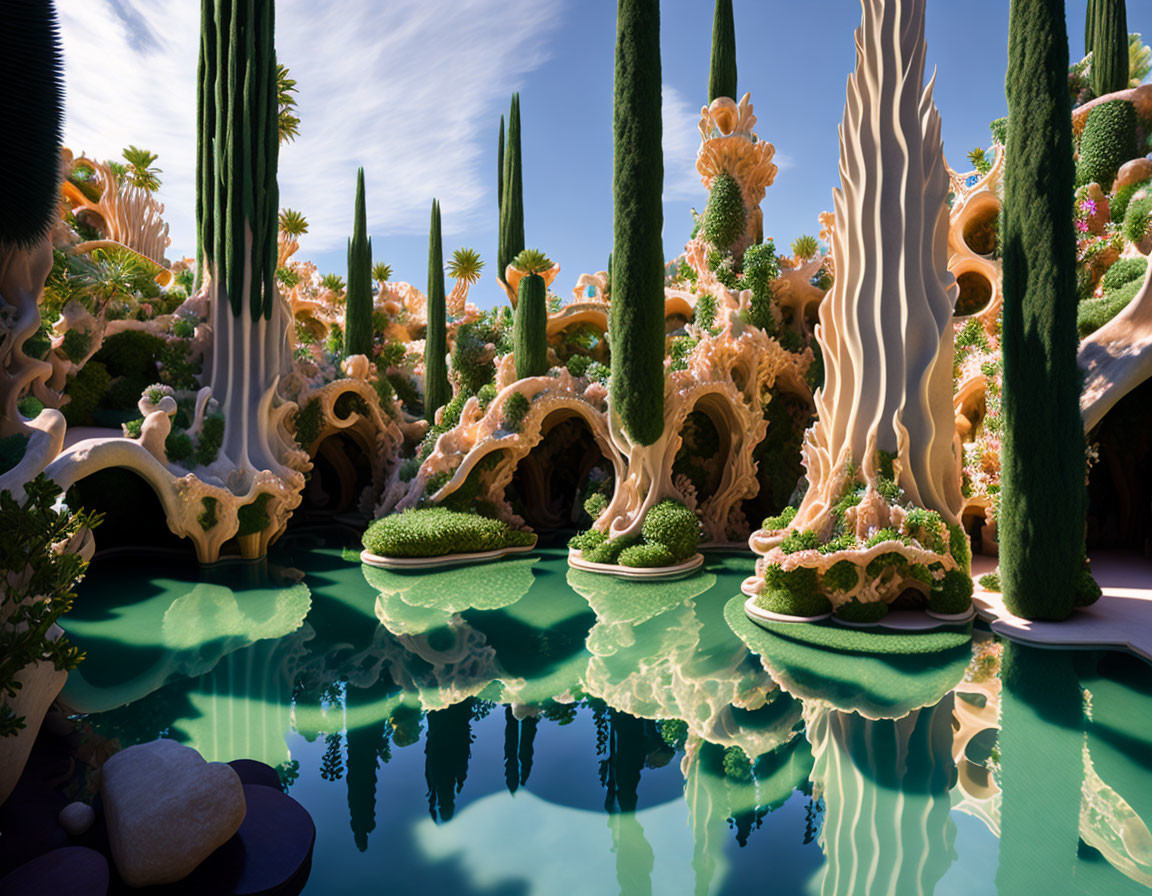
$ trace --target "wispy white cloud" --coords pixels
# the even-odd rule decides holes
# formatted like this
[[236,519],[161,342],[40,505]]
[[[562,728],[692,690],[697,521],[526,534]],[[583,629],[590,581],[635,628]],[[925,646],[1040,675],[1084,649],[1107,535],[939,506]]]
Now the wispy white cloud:
[[[479,169],[487,141],[495,141],[495,117],[522,78],[545,61],[549,36],[558,21],[563,0],[391,0],[386,5],[365,0],[279,0],[277,11],[277,53],[298,83],[301,132],[296,141],[280,148],[281,205],[300,209],[310,221],[310,231],[301,244],[307,254],[339,248],[350,232],[356,167],[365,166],[370,230],[379,234],[423,232],[432,196],[441,198],[446,232],[461,231],[487,210],[481,207],[493,190],[489,173]],[[194,249],[195,118],[199,4],[188,0],[60,0],[67,92],[66,140],[73,149],[98,157],[116,157],[129,142],[157,151],[164,182],[158,198],[166,204],[173,240],[171,257]]]
[[665,83],[662,87],[662,118],[664,162],[664,200],[698,199],[704,195],[700,177],[695,168],[700,139],[698,126],[700,118],[700,107],[691,105],[677,89]]

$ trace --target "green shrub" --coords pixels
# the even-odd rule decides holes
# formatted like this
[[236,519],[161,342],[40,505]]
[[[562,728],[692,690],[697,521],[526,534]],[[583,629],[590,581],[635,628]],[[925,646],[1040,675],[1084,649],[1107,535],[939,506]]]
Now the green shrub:
[[801,567],[785,572],[779,565],[771,564],[765,570],[765,591],[755,599],[756,605],[771,612],[804,617],[822,615],[831,609],[830,601],[819,591],[816,569]]
[[182,463],[193,455],[193,447],[192,440],[185,431],[170,431],[165,441],[165,452],[169,463]]
[[92,337],[90,332],[70,329],[64,333],[62,345],[65,354],[68,359],[79,364],[87,355],[91,347]]
[[139,438],[142,432],[142,426],[144,422],[144,418],[135,418],[122,424],[122,430],[127,437],[134,439]]
[[1122,100],[1113,100],[1095,107],[1089,112],[1080,141],[1076,180],[1077,186],[1095,182],[1100,185],[1105,192],[1109,191],[1121,165],[1133,155],[1136,139],[1136,112],[1132,103]]
[[983,588],[989,591],[996,592],[1001,592],[1001,581],[998,571],[994,571],[984,575],[979,578],[979,582]]
[[608,539],[606,533],[594,528],[585,531],[574,536],[568,541],[568,546],[573,549],[583,552],[592,550],[605,543]]
[[859,571],[857,566],[849,560],[843,560],[836,563],[823,575],[821,583],[828,592],[842,591],[849,591],[857,585],[859,580]]
[[637,544],[639,540],[633,536],[606,540],[583,553],[584,559],[597,563],[610,564],[617,563],[621,553],[626,549]]
[[104,364],[112,376],[123,376],[136,379],[145,379],[149,383],[156,382],[158,359],[163,355],[166,343],[163,338],[142,330],[126,330],[106,338],[94,358]]
[[196,460],[199,465],[209,465],[215,461],[222,445],[225,429],[225,420],[222,415],[215,414],[204,417],[196,448]]
[[716,322],[717,306],[715,296],[710,293],[705,293],[697,298],[694,312],[695,322],[698,326],[706,330],[712,329]]
[[50,641],[45,633],[71,607],[75,596],[73,588],[86,572],[88,561],[77,552],[55,550],[52,546],[67,542],[83,528],[94,528],[100,519],[78,511],[55,509],[62,490],[42,473],[24,486],[25,498],[19,505],[9,491],[0,492],[0,569],[21,573],[0,577],[0,616],[5,622],[0,628],[0,737],[12,736],[25,727],[25,719],[14,712],[11,703],[19,687],[15,677],[25,668],[40,661],[51,662],[56,669],[72,670],[84,656],[65,636]]
[[744,283],[753,293],[748,312],[748,322],[774,336],[777,329],[775,318],[772,312],[772,282],[781,276],[773,240],[749,247],[744,256]]
[[801,551],[818,549],[822,542],[820,535],[816,530],[798,530],[790,533],[780,544],[780,550],[785,554],[791,554]]
[[1124,258],[1114,263],[1106,272],[1100,281],[1105,292],[1117,289],[1133,281],[1142,280],[1146,272],[1148,263],[1145,258]]
[[667,548],[676,564],[695,554],[700,540],[700,526],[694,512],[678,501],[666,499],[650,509],[642,525],[642,535],[649,544],[662,545]]
[[745,784],[750,784],[753,780],[752,764],[744,750],[738,746],[730,746],[724,750],[722,765],[724,776],[729,779]]
[[0,439],[0,475],[16,467],[25,455],[29,441],[29,436],[23,433],[16,433]]
[[724,172],[714,177],[704,214],[702,232],[705,239],[718,249],[728,250],[744,232],[747,218],[747,213],[740,185],[732,175]]
[[93,413],[99,405],[111,382],[111,377],[103,364],[95,360],[90,360],[76,375],[68,378],[65,388],[65,394],[71,399],[61,409],[69,427],[91,425],[93,421]]
[[1074,603],[1076,607],[1088,606],[1096,602],[1102,595],[1102,590],[1092,575],[1085,560],[1073,581]]
[[128,410],[137,407],[138,403],[147,384],[145,380],[120,376],[113,379],[101,403],[104,407],[120,410]]
[[599,362],[594,362],[587,367],[586,375],[590,380],[594,380],[606,385],[611,377],[611,371],[609,367]]
[[213,528],[218,521],[217,511],[218,509],[218,499],[211,497],[206,497],[202,499],[202,512],[198,515],[197,520],[203,531],[207,532]]
[[939,554],[944,553],[946,546],[945,535],[947,530],[940,515],[936,512],[917,507],[908,512],[905,524],[909,533],[927,548]]
[[494,384],[488,383],[481,387],[476,394],[479,406],[482,411],[486,410],[497,396],[498,392]]
[[598,518],[608,506],[609,502],[608,496],[599,491],[589,496],[583,504],[583,509],[588,515],[594,519]]
[[970,577],[964,569],[953,569],[946,572],[942,581],[931,590],[928,599],[928,609],[934,612],[944,614],[957,614],[965,612],[971,605],[973,585]]
[[584,355],[577,354],[569,358],[566,366],[569,373],[573,376],[579,378],[585,376],[589,366],[592,362],[592,359]]
[[662,544],[647,543],[630,546],[621,551],[617,561],[620,566],[638,568],[655,568],[673,566],[677,562],[667,547]]
[[[547,354],[548,349],[546,333],[547,321],[546,287],[543,277],[536,273],[529,273],[520,280],[518,290],[518,300],[514,320],[514,344],[513,355],[518,379],[545,375],[549,369]],[[531,250],[524,250],[517,259],[527,256]]]
[[1134,280],[1115,290],[1106,293],[1102,298],[1085,300],[1079,304],[1077,310],[1077,328],[1081,338],[1086,337],[1109,322],[1126,307],[1139,291],[1142,285],[1142,280]]
[[1002,146],[1006,145],[1007,141],[1008,117],[1003,117],[995,120],[990,123],[990,128],[994,141]]
[[267,505],[271,497],[270,493],[265,492],[259,494],[253,501],[238,508],[238,517],[239,527],[237,535],[242,536],[252,535],[263,531],[272,522],[267,510]]
[[948,527],[949,533],[949,550],[954,560],[966,571],[970,571],[972,558],[970,541],[968,535],[960,524],[952,524]]
[[296,441],[301,448],[307,450],[320,435],[321,409],[319,399],[312,398],[303,408],[299,408],[295,416]]
[[368,528],[363,537],[363,546],[370,552],[380,556],[403,557],[428,557],[462,553],[476,553],[505,548],[528,546],[535,542],[532,533],[511,528],[507,523],[474,514],[448,510],[441,507],[413,509],[377,520]]
[[782,530],[788,526],[795,517],[797,512],[797,508],[793,506],[788,506],[777,516],[765,518],[762,524],[762,529],[769,531],[777,531]]
[[504,401],[503,405],[504,413],[503,428],[509,432],[516,433],[520,432],[523,421],[530,408],[530,400],[520,392],[512,392]]
[[1130,202],[1127,208],[1123,222],[1122,233],[1125,240],[1132,243],[1140,243],[1149,231],[1149,222],[1152,217],[1152,194]]
[[889,608],[884,601],[874,601],[864,602],[852,599],[835,608],[834,613],[838,618],[848,622],[859,623],[879,622],[888,614]]
[[1134,195],[1139,191],[1152,189],[1152,179],[1148,179],[1138,183],[1131,183],[1117,189],[1110,202],[1110,214],[1112,222],[1119,224],[1123,222],[1128,208]]

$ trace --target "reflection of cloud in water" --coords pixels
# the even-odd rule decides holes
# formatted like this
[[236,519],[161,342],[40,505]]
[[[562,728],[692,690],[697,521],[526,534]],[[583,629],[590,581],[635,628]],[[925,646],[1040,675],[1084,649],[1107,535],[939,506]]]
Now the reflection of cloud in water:
[[[417,848],[429,862],[456,864],[474,892],[513,892],[527,896],[551,896],[558,893],[621,893],[621,882],[630,882],[626,892],[681,893],[693,873],[690,863],[692,851],[684,803],[678,799],[643,811],[609,816],[544,801],[528,791],[520,790],[515,796],[503,791],[475,800],[458,812],[450,824],[437,827],[429,818],[418,823],[413,834]],[[615,863],[589,860],[589,856],[609,856],[616,844]]]

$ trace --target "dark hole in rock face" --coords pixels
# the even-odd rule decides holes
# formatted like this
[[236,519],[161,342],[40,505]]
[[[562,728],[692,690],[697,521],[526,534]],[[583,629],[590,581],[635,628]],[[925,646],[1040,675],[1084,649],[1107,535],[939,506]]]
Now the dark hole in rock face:
[[990,256],[995,253],[998,242],[998,210],[993,206],[988,206],[978,214],[973,215],[962,231],[965,244],[977,255]]
[[804,433],[812,419],[811,406],[804,400],[788,394],[775,394],[763,413],[769,424],[764,438],[756,447],[753,454],[759,486],[757,495],[742,502],[741,509],[752,531],[759,529],[764,518],[779,514],[789,503],[803,474],[801,447]]
[[313,467],[303,493],[301,505],[293,515],[293,520],[299,522],[309,518],[356,511],[363,490],[373,482],[370,460],[356,441],[344,433],[337,433],[324,439],[318,446],[313,461]]
[[984,275],[975,271],[969,271],[958,275],[957,280],[959,291],[954,312],[956,316],[965,316],[975,314],[985,309],[992,299],[992,285]]
[[973,509],[964,513],[961,523],[970,540],[973,555],[984,553],[984,532],[986,525],[984,513],[981,509]]
[[673,464],[673,478],[684,476],[692,485],[696,493],[698,507],[715,494],[721,482],[729,451],[729,439],[723,436],[707,412],[697,408],[689,413],[680,434],[682,442]]
[[592,522],[583,509],[583,503],[595,484],[607,478],[606,489],[609,498],[612,493],[612,465],[605,457],[586,423],[575,415],[544,422],[544,438],[519,463],[504,495],[514,512],[545,540],[552,534],[558,538],[589,526]]
[[65,500],[69,507],[104,514],[104,519],[94,532],[97,551],[133,547],[144,547],[192,551],[192,546],[169,530],[162,505],[150,486],[137,474],[125,469],[113,468],[97,472],[75,483],[67,492]]
[[915,588],[906,588],[890,605],[890,610],[923,610],[927,603],[927,599],[924,592]]
[[1152,419],[1146,411],[1152,398],[1152,381],[1146,381],[1119,401],[1104,418],[1087,440],[1096,444],[1098,457],[1091,470],[1088,484],[1087,543],[1089,549],[1106,548],[1133,550],[1152,556]]

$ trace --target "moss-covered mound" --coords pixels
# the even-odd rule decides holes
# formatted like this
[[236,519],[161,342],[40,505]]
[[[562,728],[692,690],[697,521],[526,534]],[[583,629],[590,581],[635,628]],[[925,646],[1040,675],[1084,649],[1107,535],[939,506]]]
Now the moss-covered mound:
[[390,557],[432,557],[463,553],[477,553],[513,547],[525,547],[533,545],[536,538],[532,533],[514,529],[504,522],[469,513],[457,512],[438,507],[408,510],[376,521],[364,533],[362,544],[371,554]]
[[1080,142],[1076,178],[1077,186],[1097,182],[1106,193],[1111,190],[1112,183],[1121,165],[1132,156],[1135,148],[1137,119],[1135,108],[1129,101],[1115,100],[1100,105],[1091,110],[1086,121]]
[[614,564],[635,568],[659,568],[677,565],[695,555],[700,539],[700,526],[695,514],[681,502],[669,499],[659,503],[648,512],[642,527],[640,539],[634,536],[611,539],[603,532],[594,528],[571,538],[569,547],[581,551],[583,559],[593,563]]

